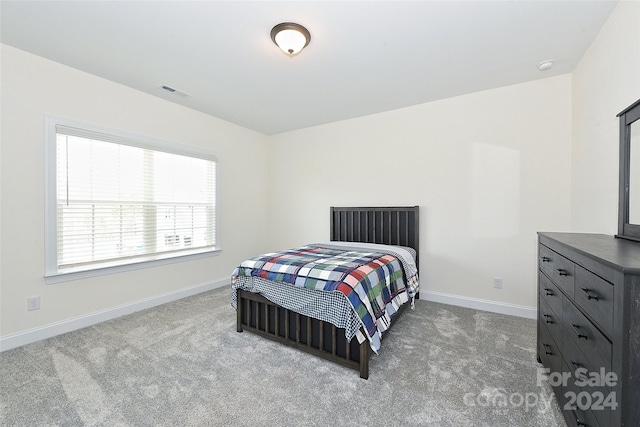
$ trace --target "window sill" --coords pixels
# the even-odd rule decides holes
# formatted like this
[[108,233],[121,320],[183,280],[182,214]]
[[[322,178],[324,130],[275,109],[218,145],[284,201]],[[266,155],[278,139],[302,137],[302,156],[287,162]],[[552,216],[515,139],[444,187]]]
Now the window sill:
[[47,285],[100,276],[135,270],[155,267],[175,263],[189,261],[208,257],[217,256],[221,251],[220,247],[215,249],[208,249],[204,251],[194,252],[176,256],[177,255],[151,257],[126,264],[110,265],[106,265],[98,267],[93,267],[81,269],[69,269],[64,272],[55,272],[45,275],[45,282]]

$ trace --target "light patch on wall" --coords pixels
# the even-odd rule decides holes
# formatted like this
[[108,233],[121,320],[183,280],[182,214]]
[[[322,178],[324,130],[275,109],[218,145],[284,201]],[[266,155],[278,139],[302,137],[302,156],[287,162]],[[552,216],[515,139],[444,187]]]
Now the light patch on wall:
[[519,228],[520,194],[520,151],[501,146],[478,142],[474,142],[471,151],[472,157],[471,182],[472,196],[472,233],[475,238],[504,238],[517,235]]

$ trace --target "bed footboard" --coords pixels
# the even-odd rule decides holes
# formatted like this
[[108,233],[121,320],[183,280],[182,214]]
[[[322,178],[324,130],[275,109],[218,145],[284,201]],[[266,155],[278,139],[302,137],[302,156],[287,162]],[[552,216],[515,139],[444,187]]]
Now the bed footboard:
[[238,289],[237,294],[237,332],[248,331],[326,359],[339,364],[359,371],[361,378],[368,379],[369,373],[369,361],[372,351],[367,340],[360,344],[354,339],[350,342],[346,341],[345,330],[327,322],[308,317],[284,308],[268,300],[261,295]]

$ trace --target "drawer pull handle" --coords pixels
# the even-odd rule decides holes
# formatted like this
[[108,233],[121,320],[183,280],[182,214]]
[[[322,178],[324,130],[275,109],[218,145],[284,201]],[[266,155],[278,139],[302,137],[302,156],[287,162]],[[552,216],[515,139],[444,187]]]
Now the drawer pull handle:
[[[578,369],[583,366],[581,363],[573,361],[571,361],[571,364],[575,367],[573,368]],[[577,379],[586,380],[584,381],[588,380],[588,376],[584,375],[578,375],[576,372],[575,374]]]
[[542,344],[545,349],[545,354],[549,355],[553,355],[553,353],[548,350],[550,347],[550,345],[546,344]]
[[569,275],[567,271],[563,269],[556,269],[557,273],[558,271],[559,276],[567,276]]
[[570,326],[572,326],[577,334],[577,335],[579,339],[582,338],[586,340],[588,340],[588,336],[581,333],[580,330],[580,326],[578,325],[573,324]]
[[[580,380],[585,381],[585,382],[589,380],[589,377],[585,374],[581,374],[579,375],[576,371],[574,374],[576,378],[576,379]],[[583,366],[583,365],[577,362],[572,362],[574,361],[570,362],[573,364],[575,369],[578,369]]]
[[600,298],[596,295],[592,295],[591,290],[587,288],[581,288],[581,290],[587,294],[588,301],[594,299],[592,300],[598,301],[599,299]]
[[548,324],[552,324],[555,323],[551,320],[552,318],[552,316],[545,314],[542,316],[546,318],[545,322]]
[[551,261],[550,258],[549,258],[545,256],[543,256],[542,258],[541,256],[541,261],[544,262],[549,262]]
[[578,417],[577,413],[574,409],[572,412],[573,412],[574,417],[577,424],[577,426],[581,426],[588,427],[588,425],[580,420]]
[[554,294],[551,289],[547,288],[544,288],[546,296],[553,296]]

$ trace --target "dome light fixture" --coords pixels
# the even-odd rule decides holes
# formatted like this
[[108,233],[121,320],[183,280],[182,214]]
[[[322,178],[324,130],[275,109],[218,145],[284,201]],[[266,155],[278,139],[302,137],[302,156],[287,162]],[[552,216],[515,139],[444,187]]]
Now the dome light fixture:
[[286,22],[275,25],[271,31],[271,37],[274,43],[286,54],[290,57],[295,56],[301,52],[303,48],[307,46],[311,40],[311,36],[308,30],[300,24],[290,22]]

